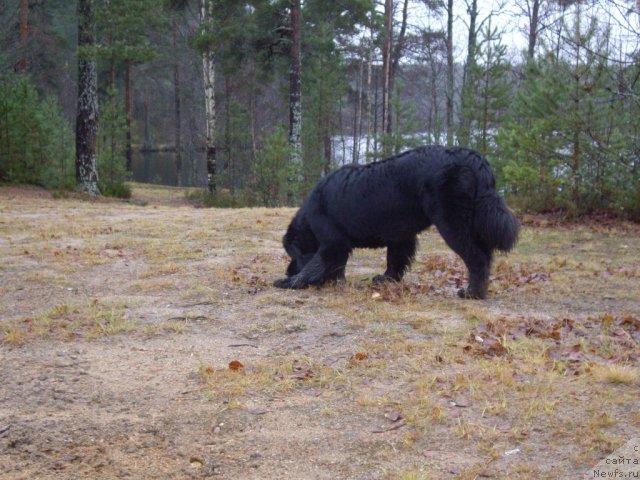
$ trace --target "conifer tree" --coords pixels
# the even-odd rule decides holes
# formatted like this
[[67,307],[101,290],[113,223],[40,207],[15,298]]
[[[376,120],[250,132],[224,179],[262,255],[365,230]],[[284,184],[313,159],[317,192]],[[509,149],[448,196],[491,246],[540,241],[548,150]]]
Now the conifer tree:
[[489,157],[495,148],[495,136],[506,116],[513,88],[509,77],[512,67],[507,58],[506,47],[501,40],[501,35],[489,20],[480,33],[480,39],[474,47],[474,58],[471,62],[467,75],[468,82],[463,92],[460,127],[458,134],[461,143],[476,149]]

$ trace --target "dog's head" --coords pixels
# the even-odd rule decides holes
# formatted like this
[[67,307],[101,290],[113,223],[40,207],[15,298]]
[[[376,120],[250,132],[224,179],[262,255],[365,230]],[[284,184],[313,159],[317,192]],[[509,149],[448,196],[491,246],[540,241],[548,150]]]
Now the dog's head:
[[286,272],[286,276],[293,276],[300,272],[305,265],[311,260],[318,248],[318,243],[309,226],[305,219],[298,213],[291,222],[283,239],[283,245],[286,252],[292,258]]

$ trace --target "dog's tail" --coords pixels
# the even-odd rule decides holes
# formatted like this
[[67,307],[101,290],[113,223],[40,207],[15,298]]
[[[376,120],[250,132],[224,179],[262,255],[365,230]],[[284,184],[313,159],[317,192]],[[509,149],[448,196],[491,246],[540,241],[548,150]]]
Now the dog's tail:
[[474,228],[475,232],[486,245],[493,250],[496,249],[505,252],[510,251],[515,245],[517,241],[519,233],[519,223],[516,217],[507,206],[501,196],[494,189],[489,189],[479,196],[477,200],[474,218]]
[[495,189],[495,178],[487,161],[475,152],[463,148],[462,152],[467,154],[466,163],[456,165],[448,169],[443,181],[444,199],[444,207],[449,210],[449,217],[454,218],[459,215],[460,205],[464,210],[468,209],[472,211],[470,220],[474,236],[490,250],[510,251],[516,244],[519,232],[519,222]]

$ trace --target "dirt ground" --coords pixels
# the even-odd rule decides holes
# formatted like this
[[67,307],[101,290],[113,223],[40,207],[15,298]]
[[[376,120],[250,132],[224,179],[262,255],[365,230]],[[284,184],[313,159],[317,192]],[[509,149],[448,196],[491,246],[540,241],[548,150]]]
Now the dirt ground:
[[369,279],[384,268],[384,251],[356,251],[347,268],[347,284],[302,291],[281,291],[270,284],[282,275],[288,261],[279,242],[294,209],[196,209],[186,203],[183,190],[136,185],[132,202],[60,198],[38,189],[0,187],[0,479],[152,478],[293,479],[378,479],[505,478],[538,479],[577,478],[629,439],[640,436],[640,231],[635,225],[524,227],[517,250],[496,260],[489,299],[482,301],[457,299],[456,288],[465,281],[465,269],[434,230],[424,233],[414,267],[402,284],[374,288]]

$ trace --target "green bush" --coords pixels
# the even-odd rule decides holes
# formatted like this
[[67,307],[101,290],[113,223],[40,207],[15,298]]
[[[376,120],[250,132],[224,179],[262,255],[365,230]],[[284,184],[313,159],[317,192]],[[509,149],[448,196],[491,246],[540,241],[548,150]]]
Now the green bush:
[[116,197],[120,198],[127,199],[131,198],[132,193],[131,189],[129,185],[123,182],[119,183],[106,182],[100,180],[99,185],[100,193],[105,196],[112,197]]
[[258,156],[255,167],[256,191],[263,205],[270,206],[290,205],[297,202],[303,188],[302,165],[297,165],[291,162],[290,158],[291,148],[285,132],[282,128],[278,128],[266,136],[263,148]]
[[98,168],[99,188],[102,195],[123,198],[131,198],[131,188],[124,183],[130,179],[130,174],[126,170],[126,116],[123,108],[117,101],[117,91],[109,88],[107,100],[100,103],[100,120],[98,128],[97,161]]
[[185,195],[187,200],[198,207],[221,208],[240,208],[257,206],[259,202],[256,197],[255,193],[249,190],[239,190],[237,189],[232,192],[228,189],[219,189],[212,194],[205,189],[187,191]]
[[75,185],[75,173],[73,135],[70,127],[63,117],[56,101],[52,96],[42,100],[28,77],[14,74],[2,74],[0,78],[0,180],[8,182],[40,185],[48,188],[69,189]]

